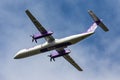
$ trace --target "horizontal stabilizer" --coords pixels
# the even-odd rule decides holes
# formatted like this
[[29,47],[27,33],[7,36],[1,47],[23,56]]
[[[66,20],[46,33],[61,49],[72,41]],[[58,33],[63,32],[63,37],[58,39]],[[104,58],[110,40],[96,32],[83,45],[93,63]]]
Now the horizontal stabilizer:
[[105,26],[105,24],[92,12],[94,11],[88,10],[89,15],[90,15],[97,25],[98,25],[106,32],[110,30]]

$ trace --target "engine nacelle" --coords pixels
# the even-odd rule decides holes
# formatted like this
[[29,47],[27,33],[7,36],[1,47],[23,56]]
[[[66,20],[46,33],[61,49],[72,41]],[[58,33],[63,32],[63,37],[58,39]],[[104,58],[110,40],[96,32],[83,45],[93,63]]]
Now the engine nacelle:
[[49,31],[48,32],[43,34],[39,33],[34,35],[32,35],[33,40],[32,38],[32,43],[34,40],[37,44],[37,39],[43,38],[44,37],[49,36],[53,34],[53,32]]
[[51,56],[50,61],[52,61],[52,58],[55,62],[55,58],[69,54],[71,51],[69,50],[63,50],[65,51],[51,53],[49,56],[50,58]]
[[49,31],[46,33],[42,34],[40,33],[33,35],[34,39],[37,39],[45,37],[53,34],[53,32]]

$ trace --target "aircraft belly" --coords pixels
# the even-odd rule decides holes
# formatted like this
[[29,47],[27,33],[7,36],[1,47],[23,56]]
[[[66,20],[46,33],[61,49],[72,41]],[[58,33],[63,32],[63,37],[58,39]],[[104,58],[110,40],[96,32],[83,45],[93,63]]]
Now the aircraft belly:
[[49,51],[63,47],[65,48],[66,47],[69,45],[71,45],[71,43],[69,42],[65,42],[61,43],[55,44],[54,45],[41,49],[40,52],[44,52]]

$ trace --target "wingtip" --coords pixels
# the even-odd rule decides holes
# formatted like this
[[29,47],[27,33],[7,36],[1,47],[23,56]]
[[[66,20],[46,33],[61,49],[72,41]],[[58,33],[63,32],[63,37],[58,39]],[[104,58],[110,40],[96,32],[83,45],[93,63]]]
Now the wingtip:
[[79,69],[79,71],[84,71],[81,69]]
[[29,12],[28,8],[27,10],[26,8],[25,12]]
[[84,70],[80,67],[78,67],[77,70],[82,71]]
[[88,10],[88,14],[90,12],[94,12],[92,10]]

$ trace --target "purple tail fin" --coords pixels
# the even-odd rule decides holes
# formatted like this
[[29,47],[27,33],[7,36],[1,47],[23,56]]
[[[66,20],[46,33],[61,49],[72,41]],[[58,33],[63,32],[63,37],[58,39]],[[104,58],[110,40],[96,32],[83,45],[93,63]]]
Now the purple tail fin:
[[89,29],[88,28],[87,32],[94,32],[96,30],[97,26],[96,22],[95,24],[94,22]]

